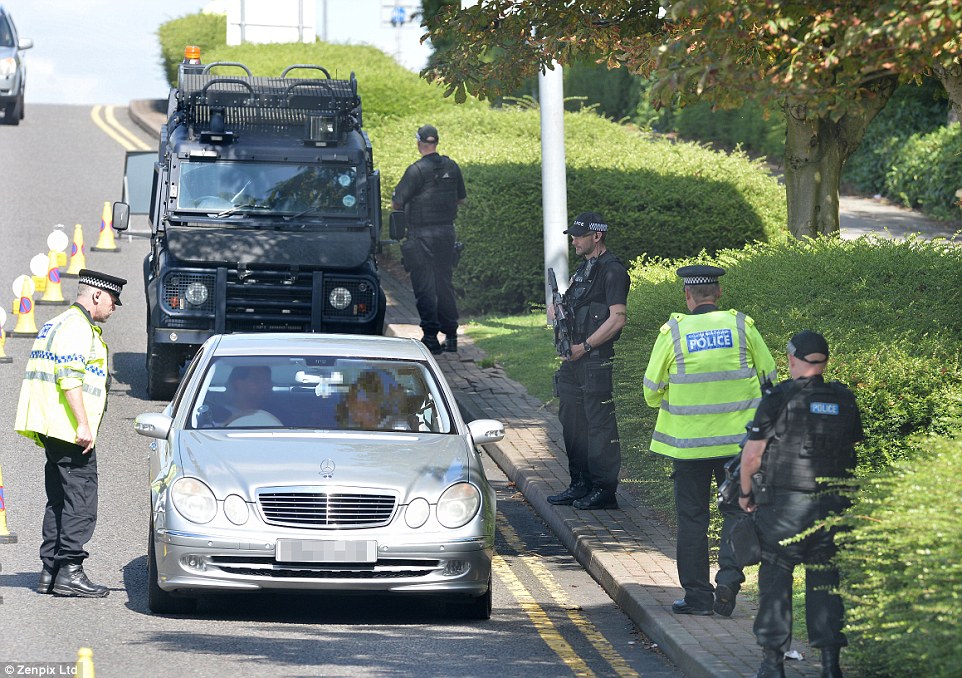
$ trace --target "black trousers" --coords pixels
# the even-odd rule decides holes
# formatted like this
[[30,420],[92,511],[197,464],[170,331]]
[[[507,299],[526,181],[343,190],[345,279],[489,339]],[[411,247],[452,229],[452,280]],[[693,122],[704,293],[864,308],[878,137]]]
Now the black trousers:
[[606,354],[594,352],[574,362],[563,362],[555,377],[556,394],[559,398],[559,413],[572,484],[586,479],[594,487],[612,491],[617,489],[621,462],[621,452],[612,389],[613,358],[610,351]]
[[91,537],[96,526],[98,498],[98,477],[95,450],[84,456],[82,447],[55,438],[45,437],[43,441],[46,453],[46,460],[44,472],[47,501],[42,524],[42,542],[40,548],[40,558],[47,569],[54,569],[66,564],[80,564],[89,556],[84,547]]
[[459,318],[453,281],[455,230],[453,225],[443,226],[412,226],[402,247],[405,266],[410,275],[421,327],[426,336],[436,336],[439,331],[447,335],[456,335]]
[[847,501],[835,495],[809,493],[777,489],[771,503],[758,507],[755,520],[762,551],[762,561],[759,571],[759,606],[754,626],[757,643],[764,648],[787,651],[791,645],[793,572],[796,565],[803,563],[815,566],[806,568],[806,617],[809,641],[816,648],[842,647],[848,644],[842,631],[843,605],[841,598],[835,593],[839,582],[838,568],[830,563],[836,552],[833,531],[820,529],[799,542],[783,545],[779,543],[804,531],[829,514],[847,508]]
[[[710,520],[710,504],[715,500],[712,488],[712,480],[718,486],[725,480],[724,467],[731,457],[713,459],[673,460],[674,497],[676,506],[677,526],[677,550],[676,557],[679,580],[685,591],[685,600],[692,607],[703,610],[712,608],[714,601],[714,589],[710,582],[709,549],[708,531]],[[715,578],[716,583],[729,587],[736,594],[745,580],[742,570],[737,564],[726,541],[733,522],[726,517],[723,523],[718,560],[719,568]]]

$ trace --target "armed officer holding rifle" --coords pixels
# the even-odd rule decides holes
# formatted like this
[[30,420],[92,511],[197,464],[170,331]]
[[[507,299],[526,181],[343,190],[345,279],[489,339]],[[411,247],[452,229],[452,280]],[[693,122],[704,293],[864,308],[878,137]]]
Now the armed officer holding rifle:
[[599,213],[587,212],[578,216],[565,232],[570,237],[576,254],[584,259],[575,272],[561,301],[565,318],[561,319],[553,306],[549,308],[549,319],[563,323],[557,346],[563,361],[554,378],[555,395],[560,399],[559,414],[568,461],[571,483],[565,491],[548,497],[549,503],[589,510],[618,508],[616,496],[621,460],[621,452],[612,391],[613,346],[625,324],[629,276],[624,265],[606,246],[607,224]]

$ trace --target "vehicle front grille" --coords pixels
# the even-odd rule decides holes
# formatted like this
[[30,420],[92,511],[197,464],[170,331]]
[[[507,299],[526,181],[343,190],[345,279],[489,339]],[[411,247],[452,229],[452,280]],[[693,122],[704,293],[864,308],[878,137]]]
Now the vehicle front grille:
[[393,495],[341,492],[263,491],[258,493],[258,501],[265,520],[269,524],[281,526],[315,528],[370,528],[383,526],[389,523],[395,511],[397,500]]
[[346,563],[337,565],[317,563],[278,563],[271,558],[257,557],[249,558],[243,557],[218,556],[211,558],[211,565],[226,573],[242,576],[278,578],[331,579],[392,579],[425,577],[440,568],[440,560],[401,559],[380,558],[375,564],[358,564]]
[[242,277],[237,270],[227,269],[226,318],[226,332],[263,332],[267,331],[290,332],[311,331],[313,286],[311,274],[294,274],[277,271],[258,271],[254,274]]
[[[305,271],[299,272],[284,271],[242,270],[223,268],[211,272],[194,269],[181,269],[167,274],[160,292],[166,317],[165,328],[213,330],[219,304],[223,304],[223,331],[227,333],[248,332],[322,332],[331,324],[343,331],[345,326],[365,324],[373,321],[378,313],[379,289],[376,277]],[[198,305],[188,301],[188,287],[202,285],[207,291],[206,298]],[[337,309],[331,302],[333,297],[345,308]]]

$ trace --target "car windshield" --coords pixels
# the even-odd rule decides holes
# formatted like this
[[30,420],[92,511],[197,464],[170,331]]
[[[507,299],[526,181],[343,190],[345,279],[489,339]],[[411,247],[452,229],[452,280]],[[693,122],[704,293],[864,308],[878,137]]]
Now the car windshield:
[[273,163],[219,161],[213,162],[185,161],[180,164],[177,198],[177,210],[210,213],[244,214],[248,213],[285,215],[302,214],[325,216],[354,216],[358,214],[357,172],[355,167],[347,165],[327,166]]
[[201,377],[201,385],[193,406],[188,427],[198,429],[303,429],[451,433],[453,424],[437,381],[425,365],[412,361],[363,359],[326,356],[232,356],[216,358]]

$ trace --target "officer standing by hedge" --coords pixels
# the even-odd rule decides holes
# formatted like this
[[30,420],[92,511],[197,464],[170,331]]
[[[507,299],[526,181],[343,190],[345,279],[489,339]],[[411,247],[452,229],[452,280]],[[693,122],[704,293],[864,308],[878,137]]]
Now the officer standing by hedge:
[[615,413],[612,381],[614,344],[626,322],[627,296],[630,282],[626,267],[606,247],[607,224],[599,213],[587,212],[578,216],[567,231],[577,255],[585,258],[572,277],[563,299],[573,320],[571,355],[567,357],[555,375],[555,394],[559,399],[559,417],[569,463],[570,485],[565,491],[547,498],[551,504],[568,505],[585,510],[618,508],[616,494],[621,462],[620,442]]
[[[407,168],[392,196],[392,209],[405,211],[408,229],[407,238],[401,246],[404,265],[410,275],[423,335],[422,341],[434,354],[457,351],[458,312],[452,279],[455,262],[455,220],[459,206],[466,203],[466,191],[460,168],[454,160],[437,153],[438,131],[433,125],[422,125],[416,135],[418,150],[422,157]],[[439,330],[446,336],[443,348],[438,339]]]
[[785,676],[783,661],[792,639],[792,591],[794,566],[803,563],[816,566],[806,568],[806,616],[810,644],[822,651],[822,678],[841,678],[839,650],[848,643],[842,631],[843,604],[837,592],[839,574],[835,562],[834,529],[819,528],[800,541],[782,545],[783,541],[810,529],[831,514],[847,509],[847,499],[826,489],[819,479],[852,477],[856,463],[854,444],[864,438],[860,414],[853,393],[839,382],[826,383],[822,377],[829,357],[829,346],[822,335],[807,330],[794,335],[788,344],[788,359],[791,378],[774,388],[761,402],[749,431],[749,439],[742,452],[740,506],[746,511],[755,513],[755,523],[763,555],[759,573],[759,608],[753,628],[765,656],[756,678],[777,678]]
[[716,304],[721,295],[719,279],[726,271],[716,266],[695,265],[680,268],[676,273],[683,279],[686,303],[691,314],[675,314],[661,327],[644,378],[644,397],[650,407],[660,408],[649,449],[673,459],[674,494],[677,518],[677,569],[685,597],[674,602],[671,609],[677,614],[730,616],[744,576],[726,542],[733,522],[724,520],[714,596],[709,577],[709,528],[712,477],[719,486],[725,479],[725,465],[739,450],[739,445],[760,401],[762,386],[775,380],[775,361],[751,318],[734,310],[720,310]]
[[46,458],[44,478],[47,501],[43,518],[40,554],[42,565],[37,591],[67,596],[104,597],[109,594],[109,588],[90,582],[81,564],[89,555],[84,546],[91,538],[97,522],[98,480],[95,444],[99,427],[106,408],[109,385],[108,351],[97,323],[104,323],[121,304],[120,294],[127,280],[83,268],[79,273],[76,302],[40,329],[28,359],[15,420],[15,430],[45,448]]

